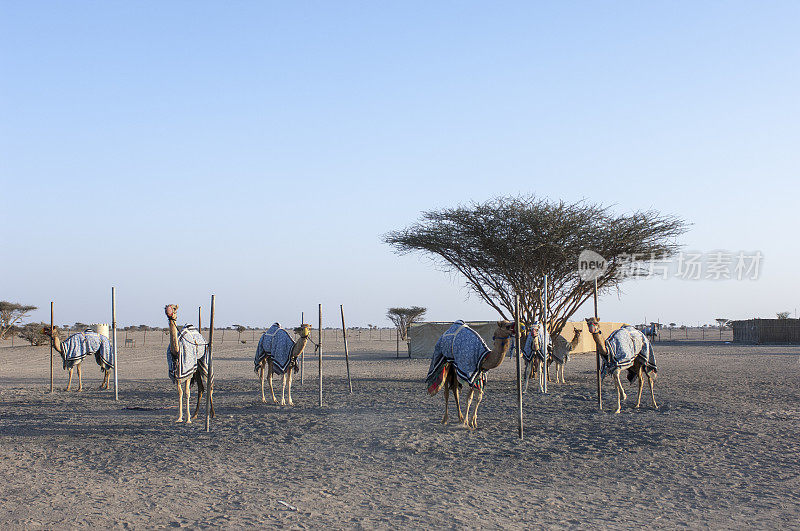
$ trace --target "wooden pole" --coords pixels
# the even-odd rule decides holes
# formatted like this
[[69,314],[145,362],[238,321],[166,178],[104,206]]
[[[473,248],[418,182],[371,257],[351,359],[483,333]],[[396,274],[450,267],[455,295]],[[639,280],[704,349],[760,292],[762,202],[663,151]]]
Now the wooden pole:
[[515,297],[514,317],[515,319],[515,347],[516,369],[517,407],[518,405],[518,435],[520,439],[523,439],[523,424],[522,401],[522,390],[520,358],[520,354],[521,350],[520,346],[521,338],[521,334],[519,314],[519,297],[518,293]]
[[[599,349],[596,349],[596,366],[597,388],[597,393],[598,407],[602,412],[602,398],[601,377],[600,354]],[[594,284],[594,315],[596,320],[598,320],[598,325],[599,327],[598,306],[598,289],[597,280],[595,277]]]
[[[50,393],[53,393],[53,343],[54,341],[51,337],[50,346]],[[54,322],[54,303],[55,302],[51,301],[51,318],[50,322],[51,328],[51,334],[52,334]],[[13,338],[13,332],[12,335]]]
[[540,376],[542,380],[542,392],[546,394],[548,392],[547,385],[547,372],[548,374],[547,362],[549,353],[548,350],[550,335],[548,319],[548,275],[544,275],[543,300],[543,319],[544,341],[542,348],[544,360]]
[[344,348],[346,367],[349,389],[351,395],[353,391],[350,373],[349,360],[348,347],[346,333],[346,328],[344,314],[343,309],[343,305],[340,305],[341,316],[342,320],[342,329]]
[[207,387],[206,391],[207,395],[206,400],[206,422],[205,426],[206,432],[210,432],[210,427],[211,417],[210,413],[211,397],[213,386],[213,382],[214,378],[212,361],[213,339],[214,320],[215,312],[215,295],[211,294],[210,322],[209,331],[208,354],[208,368]]
[[397,354],[396,356],[399,360],[399,328],[396,328],[396,352]]
[[201,310],[201,306],[198,306],[198,331],[202,336],[202,327]]
[[[305,348],[301,354],[300,376],[300,381],[301,385],[303,384],[304,368],[304,354]],[[304,324],[304,314],[305,313],[301,312],[301,325]]]
[[117,329],[116,319],[115,287],[112,287],[112,325],[113,347],[114,378],[115,401],[118,401],[118,354],[116,334],[116,327]]
[[322,372],[322,356],[323,352],[322,348],[322,307],[319,303],[318,310],[318,318],[319,316],[318,325],[318,329],[319,333],[318,342],[319,353],[318,354],[318,369],[319,391],[319,404],[321,408],[323,401]]

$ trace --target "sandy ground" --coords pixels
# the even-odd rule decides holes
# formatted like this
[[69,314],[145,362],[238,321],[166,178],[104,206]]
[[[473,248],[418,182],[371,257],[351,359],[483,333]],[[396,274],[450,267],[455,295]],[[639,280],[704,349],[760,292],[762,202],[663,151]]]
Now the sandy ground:
[[[229,342],[216,347],[216,418],[208,435],[202,423],[175,425],[177,394],[167,378],[164,349],[157,341],[120,351],[120,402],[113,401],[113,392],[96,390],[101,378],[93,359],[85,362],[84,392],[63,392],[66,376],[56,356],[56,393],[48,395],[49,353],[48,347],[0,347],[0,522],[3,528],[280,526],[305,527],[556,527],[796,527],[800,516],[800,346],[733,346],[719,342],[683,341],[657,344],[659,378],[655,392],[661,409],[654,411],[647,396],[642,409],[633,411],[633,392],[618,416],[595,409],[594,356],[576,356],[567,366],[567,385],[551,384],[549,396],[530,393],[524,397],[525,440],[517,439],[513,359],[489,374],[488,390],[479,413],[479,429],[472,432],[454,425],[442,426],[443,398],[426,396],[424,382],[429,360],[395,359],[394,342],[352,339],[353,395],[348,395],[342,352],[325,352],[324,407],[317,406],[316,357],[306,355],[305,383],[294,388],[294,408],[261,403],[252,366],[254,345]],[[611,381],[604,382],[605,397],[611,399]]]

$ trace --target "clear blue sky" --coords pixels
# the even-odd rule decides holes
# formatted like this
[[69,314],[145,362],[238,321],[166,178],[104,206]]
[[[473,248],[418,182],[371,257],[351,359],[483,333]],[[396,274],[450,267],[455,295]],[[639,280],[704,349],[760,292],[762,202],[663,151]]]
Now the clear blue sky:
[[344,304],[352,324],[386,324],[387,306],[422,304],[436,320],[495,318],[494,312],[464,288],[464,283],[417,256],[397,257],[381,240],[381,234],[416,221],[421,211],[504,194],[533,193],[555,199],[590,199],[613,205],[619,213],[648,207],[681,216],[694,224],[682,241],[687,249],[763,251],[764,267],[759,281],[690,282],[671,279],[633,282],[601,302],[602,318],[618,321],[710,322],[716,317],[770,316],[799,306],[797,232],[800,153],[800,2],[103,2],[4,1],[0,2],[0,215],[0,298],[38,305],[37,319],[50,319],[46,307],[55,299],[58,323],[108,321],[110,286],[117,285],[119,322],[164,325],[163,304],[177,302],[192,315],[216,292],[220,324],[292,324],[324,303],[327,325],[335,325],[339,304]]

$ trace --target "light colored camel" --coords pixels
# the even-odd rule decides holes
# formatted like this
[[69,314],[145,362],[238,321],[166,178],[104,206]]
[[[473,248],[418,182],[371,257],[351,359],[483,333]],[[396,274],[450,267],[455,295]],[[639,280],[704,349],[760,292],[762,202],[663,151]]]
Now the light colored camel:
[[[187,424],[197,417],[202,396],[206,386],[203,381],[204,377],[199,367],[195,372],[183,378],[176,378],[177,384],[179,403],[179,416],[176,422],[183,422],[183,396],[186,395],[186,420]],[[179,335],[176,322],[177,318],[178,305],[174,304],[165,305],[165,313],[168,319],[170,340],[169,345],[169,351],[177,368],[178,362],[180,355]],[[198,388],[198,393],[197,402],[194,415],[190,415],[190,388],[192,383],[196,384]],[[210,416],[214,418],[213,395],[213,376],[207,375],[205,384],[211,383],[208,387],[210,407]]]
[[[75,360],[64,360],[64,368],[68,370],[68,383],[65,391],[70,391],[73,373],[73,369],[76,370],[79,382],[78,392],[82,391],[82,373],[81,369],[82,363],[82,358]],[[57,327],[43,327],[42,332],[46,335],[50,337],[54,349],[60,354],[64,356],[63,348]],[[110,372],[111,367],[99,356],[100,348],[97,352],[89,353],[94,355],[103,375],[103,381],[98,389],[108,389]]]
[[[302,353],[309,339],[312,327],[310,324],[302,324],[293,330],[299,334],[299,338],[295,343],[290,354],[290,361],[286,371],[281,374],[281,398],[280,405],[286,405],[285,392],[288,383],[288,405],[293,406],[294,404],[291,394],[292,374],[300,369],[296,361]],[[272,356],[268,355],[261,360],[258,368],[261,387],[262,402],[266,403],[264,391],[265,367],[267,368],[266,377],[268,381],[272,397],[274,403],[278,403],[274,391],[272,379],[273,375],[278,373],[277,367],[274,364]]]
[[[637,401],[635,407],[639,409],[643,387],[643,376],[647,377],[654,408],[658,409],[654,394],[654,381],[657,375],[655,370],[648,371],[637,352],[632,366],[627,369],[628,373],[627,378],[631,383],[637,377],[639,381]],[[586,318],[587,325],[596,345],[597,351],[604,360],[608,360],[609,356],[605,343],[602,338],[598,320],[593,317],[591,318]],[[614,413],[620,413],[621,409],[621,401],[627,399],[627,395],[625,393],[620,380],[620,376],[621,368],[615,367],[611,375],[617,392],[617,407]],[[645,341],[647,341],[647,337],[641,334]],[[635,332],[642,333],[634,330]]]
[[553,352],[557,349],[563,350],[563,362],[551,352],[548,357],[547,372],[547,381],[552,381],[550,377],[550,365],[555,362],[556,368],[555,383],[559,383],[559,373],[560,375],[560,383],[565,383],[564,374],[564,368],[568,353],[574,349],[578,345],[582,330],[576,327],[574,329],[572,341],[568,342],[558,333],[553,341]]
[[[461,387],[456,372],[453,367],[452,363],[446,363],[445,368],[444,384],[445,398],[445,413],[441,423],[446,424],[448,420],[448,405],[450,392],[452,392],[456,403],[460,423],[466,427],[473,429],[477,428],[477,411],[484,394],[484,387],[482,383],[479,388],[470,387],[467,401],[466,412],[463,416],[460,409],[459,392]],[[500,366],[509,350],[510,340],[515,332],[514,322],[504,321],[498,321],[493,336],[493,345],[491,350],[486,356],[481,364],[480,370],[482,373]],[[472,401],[477,391],[477,398],[471,420],[469,414]]]

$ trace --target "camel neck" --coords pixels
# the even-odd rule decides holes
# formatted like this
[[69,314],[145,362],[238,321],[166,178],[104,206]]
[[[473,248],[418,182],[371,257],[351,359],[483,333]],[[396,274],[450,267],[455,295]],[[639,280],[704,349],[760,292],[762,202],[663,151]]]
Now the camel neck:
[[597,350],[601,355],[601,356],[605,356],[606,354],[605,346],[600,333],[591,333],[592,336],[595,342]]

